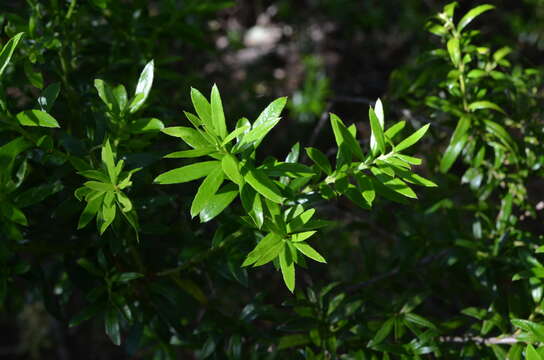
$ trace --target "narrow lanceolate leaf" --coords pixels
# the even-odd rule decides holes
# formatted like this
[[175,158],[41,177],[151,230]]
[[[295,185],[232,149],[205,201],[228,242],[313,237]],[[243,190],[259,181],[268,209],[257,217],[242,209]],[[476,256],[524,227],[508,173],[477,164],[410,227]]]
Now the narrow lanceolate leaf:
[[318,262],[325,263],[326,263],[326,259],[308,244],[303,242],[295,242],[293,245],[301,252],[306,256]]
[[447,43],[447,47],[450,58],[454,66],[458,66],[460,64],[461,58],[461,54],[459,40],[458,38],[451,38]]
[[241,174],[238,161],[235,156],[230,154],[226,154],[222,160],[222,167],[223,171],[228,178],[235,183],[239,185],[243,184],[243,178]]
[[247,124],[246,124],[239,127],[238,127],[227,136],[223,141],[221,145],[223,146],[227,144],[233,140],[239,137],[245,133],[250,129],[251,125]]
[[202,156],[210,154],[215,151],[216,151],[216,148],[212,147],[203,147],[203,148],[181,151],[170,153],[164,156],[164,158],[193,158]]
[[129,125],[131,132],[138,133],[148,133],[157,132],[164,129],[164,125],[162,121],[156,118],[142,118],[136,120]]
[[409,198],[417,199],[417,195],[415,193],[405,182],[398,178],[394,178],[388,175],[378,168],[372,167],[370,171],[374,174],[378,181],[388,188],[400,194]]
[[494,135],[499,138],[501,142],[513,152],[517,152],[517,147],[514,141],[510,135],[503,126],[497,123],[490,120],[484,120],[485,127],[488,132]]
[[174,127],[166,127],[160,131],[170,136],[177,137],[181,138],[185,143],[194,148],[210,147],[211,144],[203,137],[201,133],[194,129],[187,127],[178,126]]
[[400,121],[395,124],[387,129],[384,133],[384,136],[388,139],[392,140],[405,126],[406,125],[406,121],[402,120],[404,121]]
[[160,175],[155,178],[153,182],[160,184],[170,184],[183,183],[195,180],[203,177],[207,175],[214,169],[220,165],[220,161],[206,161],[181,167],[176,169],[171,170]]
[[94,85],[97,91],[100,98],[106,106],[108,110],[116,114],[120,112],[120,108],[115,95],[111,86],[103,80],[99,79],[94,79]]
[[13,37],[5,44],[0,52],[0,77],[1,77],[11,58],[15,49],[24,33],[23,34],[22,32],[17,34]]
[[101,153],[101,159],[106,168],[112,184],[117,184],[117,175],[118,175],[116,170],[114,157],[113,152],[109,140],[106,140],[105,144],[102,146]]
[[80,217],[78,225],[78,229],[84,228],[94,217],[98,211],[98,210],[102,204],[103,199],[105,195],[101,195],[95,197],[88,202]]
[[255,224],[258,228],[262,228],[264,221],[264,214],[261,197],[250,185],[246,183],[242,186],[241,190],[240,195],[242,202],[243,207],[253,220]]
[[309,147],[305,149],[308,156],[322,171],[328,175],[332,174],[332,168],[330,163],[326,156],[319,150],[315,148]]
[[426,124],[426,125],[422,127],[415,132],[407,138],[402,141],[397,145],[395,147],[395,151],[400,152],[418,142],[424,135],[427,131],[430,125],[431,124]]
[[355,137],[348,129],[337,115],[331,113],[330,116],[331,125],[335,136],[335,139],[339,147],[347,149],[352,154],[361,160],[364,158],[363,153],[360,146]]
[[485,12],[495,8],[493,5],[485,4],[476,7],[472,9],[464,15],[461,19],[458,24],[457,29],[460,32],[479,15]]
[[275,100],[266,107],[261,113],[257,119],[253,124],[251,130],[245,135],[240,143],[240,146],[254,143],[256,147],[280,120],[280,115],[286,103],[287,99],[286,96]]
[[369,111],[369,116],[371,128],[372,133],[371,138],[375,139],[374,142],[375,145],[373,149],[371,146],[372,153],[385,153],[385,139],[382,126],[374,110],[370,106]]
[[192,217],[195,217],[207,204],[219,188],[224,180],[224,175],[223,171],[220,166],[216,166],[206,177],[199,187],[197,192],[192,202],[190,212]]
[[202,223],[208,222],[217,216],[235,199],[238,194],[238,188],[233,184],[227,184],[217,191],[200,212],[199,216]]
[[56,120],[52,116],[45,112],[40,110],[27,110],[17,113],[16,118],[19,123],[24,126],[35,126],[53,128],[59,128],[60,126]]
[[210,99],[211,97],[211,117],[213,126],[217,133],[221,139],[225,138],[227,135],[227,131],[224,113],[222,103],[218,89],[215,83],[212,88],[211,94]]
[[146,100],[151,89],[153,81],[154,75],[154,61],[152,60],[148,63],[147,63],[140,75],[136,88],[134,96],[129,106],[129,112],[134,113],[139,110]]
[[529,360],[543,360],[543,358],[535,349],[531,344],[528,344],[526,350],[526,359]]
[[261,171],[252,167],[248,167],[244,175],[244,179],[259,193],[266,198],[276,203],[282,203],[284,199],[278,186],[269,178]]
[[[384,114],[383,105],[380,99],[379,98],[376,102],[374,109],[373,109],[375,114],[382,129],[385,129],[384,120]],[[377,144],[376,145],[376,140],[373,134],[371,134],[370,143],[371,149],[375,149]]]
[[445,174],[450,168],[453,164],[464,147],[466,142],[468,138],[468,131],[471,125],[470,118],[466,117],[462,117],[459,121],[453,134],[449,144],[441,160],[440,165],[440,171]]
[[211,117],[211,105],[202,93],[198,90],[194,88],[191,88],[191,97],[193,105],[198,116],[207,129],[213,133],[215,133]]
[[113,343],[118,346],[121,344],[120,328],[117,311],[113,308],[109,308],[105,315],[105,331],[108,336]]
[[291,237],[291,241],[294,242],[301,242],[306,240],[314,235],[317,231],[309,231],[305,232],[302,232],[294,234]]
[[489,109],[497,111],[501,113],[505,114],[505,112],[501,107],[494,103],[489,101],[477,101],[472,103],[468,105],[468,107],[470,111],[474,111],[484,109]]
[[288,246],[284,246],[282,251],[280,252],[279,257],[279,261],[282,274],[285,283],[288,289],[292,292],[294,292],[295,286],[295,270],[293,258],[293,254],[291,254],[291,250]]
[[[280,236],[274,233],[269,233],[264,237],[262,238],[254,249],[249,253],[244,261],[241,266],[243,267],[253,265],[263,257],[268,258],[270,253],[274,253],[277,249],[277,247],[282,245],[282,240]],[[270,261],[271,260],[276,257],[274,256]]]

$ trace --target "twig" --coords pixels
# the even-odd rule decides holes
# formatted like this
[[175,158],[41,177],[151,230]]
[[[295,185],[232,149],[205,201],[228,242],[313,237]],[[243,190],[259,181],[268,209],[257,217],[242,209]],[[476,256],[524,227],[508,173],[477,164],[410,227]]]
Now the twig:
[[483,345],[511,345],[520,342],[515,336],[510,335],[498,337],[485,338],[477,336],[471,336],[468,335],[464,336],[443,336],[439,338],[439,341],[445,343],[465,343],[472,342]]

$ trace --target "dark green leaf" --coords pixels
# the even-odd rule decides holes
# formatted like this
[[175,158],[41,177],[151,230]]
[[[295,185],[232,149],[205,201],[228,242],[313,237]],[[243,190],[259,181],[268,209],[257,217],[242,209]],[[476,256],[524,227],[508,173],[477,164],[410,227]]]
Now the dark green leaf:
[[36,126],[52,128],[56,128],[60,127],[57,121],[50,115],[43,111],[39,110],[26,110],[17,114],[16,118],[19,123],[24,126]]

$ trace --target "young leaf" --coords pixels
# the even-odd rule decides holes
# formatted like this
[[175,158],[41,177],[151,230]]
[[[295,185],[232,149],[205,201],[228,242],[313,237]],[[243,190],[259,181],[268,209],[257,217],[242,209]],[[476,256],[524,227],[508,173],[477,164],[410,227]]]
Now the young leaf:
[[253,220],[255,224],[258,228],[261,228],[264,222],[264,214],[261,197],[249,184],[244,184],[241,189],[240,195],[242,202],[243,207]]
[[19,123],[24,126],[35,126],[53,128],[59,128],[60,126],[56,120],[50,115],[43,111],[39,110],[26,110],[17,114],[16,118]]
[[100,79],[94,79],[94,85],[97,91],[100,98],[106,106],[111,113],[118,114],[120,111],[120,107],[114,94],[112,87],[104,81]]
[[530,343],[526,348],[526,359],[529,360],[543,360],[543,358],[541,356]]
[[199,157],[210,154],[215,151],[216,151],[216,148],[212,147],[203,147],[203,148],[181,151],[170,153],[164,156],[164,158],[192,158]]
[[85,227],[92,219],[95,216],[103,202],[104,194],[96,197],[90,200],[87,204],[80,217],[77,229],[81,229]]
[[223,182],[224,180],[224,176],[222,168],[220,166],[216,166],[215,168],[211,170],[199,187],[197,192],[192,202],[190,213],[193,218],[200,212],[215,194]]
[[192,128],[179,126],[173,127],[166,127],[160,131],[170,136],[177,137],[181,138],[185,143],[194,148],[199,148],[210,147],[211,144],[204,138],[200,132]]
[[373,149],[371,146],[373,153],[378,153],[378,152],[383,154],[385,151],[385,140],[382,126],[374,110],[369,106],[369,116],[372,134],[371,138],[375,138],[375,146]]
[[132,114],[139,110],[145,102],[152,86],[154,75],[154,60],[150,60],[152,61],[148,62],[141,73],[136,87],[134,96],[129,106],[129,112]]
[[405,182],[398,178],[394,178],[388,175],[381,170],[375,167],[371,167],[371,171],[375,176],[378,180],[380,182],[388,188],[396,192],[409,198],[417,199],[417,195],[415,193]]
[[105,166],[109,176],[112,184],[117,184],[117,178],[118,174],[116,170],[114,157],[112,149],[109,140],[106,140],[105,144],[102,146],[101,155],[101,159]]
[[402,120],[404,121],[400,121],[395,124],[387,129],[384,133],[384,136],[387,138],[391,140],[405,127],[406,123],[406,121]]
[[11,58],[15,49],[24,33],[23,34],[22,32],[17,34],[13,37],[5,44],[0,52],[0,79]]
[[461,19],[458,24],[457,29],[460,32],[471,22],[478,16],[483,13],[490,10],[495,8],[493,5],[485,4],[476,7],[472,9],[464,15]]
[[207,175],[215,168],[220,165],[220,161],[206,161],[203,162],[192,164],[168,171],[158,176],[154,180],[154,182],[160,184],[170,184],[183,183],[195,180],[203,177]]
[[209,132],[210,130],[212,134],[216,134],[215,133],[211,117],[211,105],[202,93],[198,90],[194,88],[191,88],[191,98],[196,112],[197,112],[198,116]]
[[323,256],[319,254],[316,250],[312,248],[309,244],[301,242],[296,242],[292,244],[301,252],[306,256],[318,262],[325,263],[326,263],[326,261]]
[[162,121],[156,118],[142,118],[136,120],[130,124],[130,131],[137,134],[142,133],[149,133],[156,132],[160,131],[164,129],[164,125]]
[[224,113],[222,104],[219,92],[217,87],[214,83],[211,93],[210,99],[211,97],[211,117],[213,126],[217,133],[223,140],[227,135],[227,131]]
[[245,144],[255,143],[256,148],[271,129],[279,122],[281,112],[286,104],[287,98],[283,97],[275,100],[264,109],[254,123],[251,130],[245,135],[240,143],[240,147]]
[[431,124],[426,124],[426,125],[422,127],[415,132],[407,138],[402,141],[397,145],[395,147],[395,151],[400,152],[418,142],[424,135],[427,131],[430,125]]
[[363,160],[364,156],[360,146],[355,137],[348,129],[337,115],[330,113],[330,118],[331,124],[336,141],[339,147],[347,150],[359,159]]

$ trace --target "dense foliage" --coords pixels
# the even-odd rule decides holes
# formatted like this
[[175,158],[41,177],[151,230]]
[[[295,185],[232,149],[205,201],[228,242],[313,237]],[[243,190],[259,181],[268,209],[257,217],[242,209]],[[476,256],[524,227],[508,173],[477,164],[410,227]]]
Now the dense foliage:
[[[270,6],[209,0],[191,1],[30,0],[9,2],[0,15],[0,321],[0,355],[16,358],[255,359],[544,359],[544,282],[542,208],[544,150],[542,68],[525,66],[531,51],[540,51],[538,25],[486,3],[460,7],[456,2],[436,6],[436,15],[417,0],[371,7],[350,1],[309,2],[308,12],[327,13],[344,27],[339,29],[318,15],[297,28],[287,24],[302,22],[296,5],[288,1],[271,1]],[[327,51],[323,38],[336,31],[339,53],[346,51],[346,34],[371,34],[382,49],[387,15],[395,11],[400,29],[410,29],[417,42],[404,64],[391,58],[392,76],[362,94],[354,63],[342,63]],[[495,33],[480,22],[495,13],[506,17],[502,31]],[[248,9],[260,13],[256,25],[244,32],[239,15]],[[543,3],[529,0],[518,7],[539,17]],[[521,38],[530,50],[524,53],[514,47]],[[382,54],[366,54],[370,65]],[[209,96],[196,89],[211,88]]]

